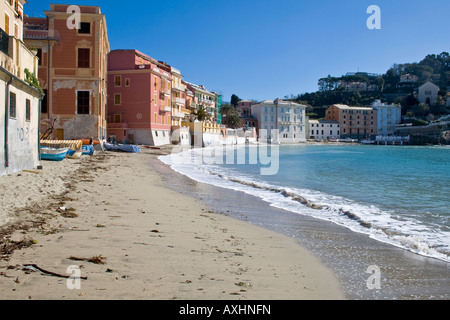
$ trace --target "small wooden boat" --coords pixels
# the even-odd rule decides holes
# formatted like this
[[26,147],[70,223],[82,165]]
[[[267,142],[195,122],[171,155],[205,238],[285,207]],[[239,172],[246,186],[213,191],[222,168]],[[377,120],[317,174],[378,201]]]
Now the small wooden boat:
[[69,148],[54,148],[42,147],[40,148],[41,160],[54,161],[63,161],[66,156],[69,150]]
[[140,150],[138,146],[134,145],[117,145],[108,143],[104,143],[104,147],[106,151],[115,151],[131,153],[140,153]]
[[94,146],[92,145],[83,145],[82,148],[82,154],[85,155],[93,155],[94,153]]
[[69,150],[66,157],[70,159],[79,159],[81,158],[83,154],[83,150]]

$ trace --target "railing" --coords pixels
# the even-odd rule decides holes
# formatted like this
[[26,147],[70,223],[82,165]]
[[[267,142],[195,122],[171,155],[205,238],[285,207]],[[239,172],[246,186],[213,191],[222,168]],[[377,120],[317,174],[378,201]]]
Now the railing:
[[171,107],[169,106],[161,106],[160,110],[164,112],[171,112]]
[[108,129],[127,129],[128,127],[128,123],[108,123],[107,125]]
[[185,105],[186,101],[186,99],[184,98],[177,98],[179,97],[175,98],[175,102],[181,104]]
[[175,118],[184,118],[186,114],[182,112],[174,111],[172,113],[172,117]]
[[184,92],[186,88],[186,86],[181,84],[175,83],[173,83],[172,88],[172,89],[176,89]]
[[38,68],[38,59],[24,44],[21,40],[16,38],[12,36],[7,35],[4,31],[0,29],[0,65],[8,71],[17,77],[23,80],[26,78],[25,69],[26,69],[37,77],[36,73]]

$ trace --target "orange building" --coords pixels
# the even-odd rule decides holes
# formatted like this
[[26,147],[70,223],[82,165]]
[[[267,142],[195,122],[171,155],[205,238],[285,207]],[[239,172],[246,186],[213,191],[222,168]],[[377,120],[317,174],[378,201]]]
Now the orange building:
[[[110,48],[107,31],[106,19],[98,6],[71,6],[62,4],[50,4],[50,10],[44,12],[45,18],[24,17],[24,41],[27,47],[36,51],[39,58],[39,79],[46,96],[42,105],[42,114],[41,129],[43,133],[48,127],[53,127],[52,139],[74,139],[95,137],[102,138],[106,136],[107,72],[107,58]],[[79,10],[81,23],[75,26],[68,24],[74,17],[73,7]]]
[[331,121],[338,121],[340,125],[340,137],[344,139],[347,138],[358,139],[375,138],[377,134],[377,110],[367,107],[351,107],[346,105],[336,104],[327,109],[326,116],[326,120]]

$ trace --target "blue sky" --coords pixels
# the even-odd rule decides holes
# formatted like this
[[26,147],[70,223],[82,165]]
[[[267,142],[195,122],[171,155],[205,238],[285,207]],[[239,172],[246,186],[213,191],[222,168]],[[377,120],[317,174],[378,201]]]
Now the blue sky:
[[[111,49],[136,49],[180,69],[187,81],[206,86],[210,90],[221,92],[227,102],[233,93],[244,99],[264,100],[316,91],[318,79],[329,75],[338,76],[359,70],[374,73],[384,73],[395,63],[419,62],[428,54],[450,51],[450,0],[346,0],[339,1],[325,0],[161,0],[157,1],[81,0],[66,1],[62,0],[53,3],[61,3],[99,6],[106,16]],[[370,16],[366,11],[371,4],[381,8],[381,30],[368,30],[366,22]],[[29,0],[24,12],[30,16],[43,16],[43,11],[49,9],[49,2],[41,0]]]

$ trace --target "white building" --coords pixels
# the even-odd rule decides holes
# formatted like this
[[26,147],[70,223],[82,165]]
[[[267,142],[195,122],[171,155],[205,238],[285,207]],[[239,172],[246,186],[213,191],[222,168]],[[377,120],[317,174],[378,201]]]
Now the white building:
[[39,90],[29,84],[24,79],[37,78],[38,66],[38,59],[35,54],[26,48],[23,42],[23,6],[27,1],[22,0],[18,1],[0,1],[0,133],[0,176],[36,167],[40,161],[39,145],[40,100],[42,96]]
[[429,81],[419,87],[418,94],[418,99],[420,103],[425,103],[431,105],[432,105],[436,104],[439,91],[439,87],[433,83]]
[[309,120],[309,139],[325,141],[326,140],[335,139],[339,139],[340,135],[340,125],[338,121],[322,120]]
[[306,106],[289,101],[284,101],[281,99],[277,99],[274,101],[270,100],[266,100],[251,106],[252,110],[252,115],[258,120],[259,138],[260,141],[268,141],[272,143],[283,143],[287,144],[292,143],[302,143],[306,142]]
[[378,135],[383,136],[389,136],[394,135],[395,130],[397,125],[401,123],[402,118],[401,113],[401,105],[390,104],[382,103],[381,100],[375,100],[373,104],[372,103],[372,108],[378,111],[377,116],[377,129]]

